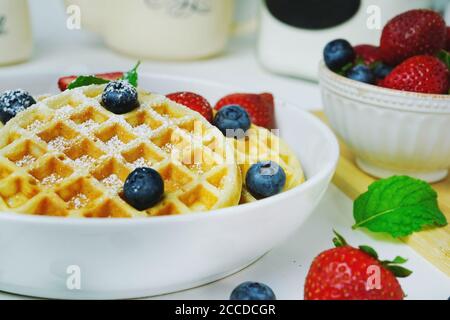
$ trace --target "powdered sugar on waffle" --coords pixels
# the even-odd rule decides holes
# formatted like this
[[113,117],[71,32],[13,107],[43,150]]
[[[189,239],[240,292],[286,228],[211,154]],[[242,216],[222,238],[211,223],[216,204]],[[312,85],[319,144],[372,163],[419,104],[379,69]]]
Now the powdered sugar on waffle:
[[29,124],[26,129],[34,133],[38,132],[40,128],[44,125],[44,122],[43,122],[39,120],[35,120],[35,121]]
[[68,105],[65,106],[60,108],[56,110],[55,117],[56,119],[60,119],[62,120],[67,118],[73,111],[73,107],[72,107]]
[[36,158],[34,156],[30,155],[25,155],[23,158],[15,162],[15,164],[19,167],[27,166],[36,161]]
[[75,209],[80,209],[87,204],[88,200],[88,198],[85,194],[81,193],[80,193],[76,195],[69,201],[69,206]]
[[141,157],[137,159],[132,163],[132,167],[135,168],[149,167],[151,166],[151,162],[146,160],[145,158]]
[[110,188],[112,192],[116,192],[116,193],[123,187],[123,183],[120,179],[116,174],[111,174],[111,175],[107,177],[100,181],[107,187]]
[[99,124],[93,120],[91,119],[77,125],[78,130],[80,130],[80,132],[86,135],[89,135],[91,131],[95,129]]
[[75,165],[75,166],[79,167],[78,166],[82,167],[84,166],[88,166],[92,165],[95,161],[95,159],[88,155],[84,155],[74,160],[73,161]]
[[44,185],[52,185],[61,182],[63,178],[60,176],[54,173],[44,178],[41,182]]
[[150,136],[152,133],[152,129],[148,126],[146,124],[142,124],[134,128],[134,133],[138,136]]
[[53,150],[55,150],[59,152],[62,152],[67,149],[70,145],[70,141],[61,136],[49,141],[48,143],[48,147]]
[[121,141],[117,135],[115,135],[105,143],[109,150],[112,151],[116,151],[120,149],[125,143]]
[[205,174],[204,173],[203,167],[201,163],[196,162],[194,163],[193,163],[187,166],[192,170],[196,173],[196,174],[201,175]]

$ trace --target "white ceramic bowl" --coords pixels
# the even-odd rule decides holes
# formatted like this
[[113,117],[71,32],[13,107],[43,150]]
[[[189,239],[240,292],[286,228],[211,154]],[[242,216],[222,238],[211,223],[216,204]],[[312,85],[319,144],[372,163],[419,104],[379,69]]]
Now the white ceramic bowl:
[[447,176],[450,165],[450,95],[438,95],[413,93],[387,89],[351,80],[330,71],[322,61],[319,68],[319,75],[323,101],[325,112],[334,130],[356,155],[356,161],[359,167],[373,176],[382,178],[397,174],[403,174],[423,179],[429,182],[435,182],[441,180]]
[[[316,206],[327,188],[336,166],[339,153],[337,142],[332,132],[314,116],[294,106],[277,102],[277,120],[281,134],[295,150],[305,169],[307,181],[297,188],[273,197],[250,204],[205,213],[134,220],[70,219],[21,215],[4,212],[0,213],[0,290],[27,295],[56,298],[124,298],[141,297],[166,293],[201,285],[226,276],[250,264],[283,240],[299,227]],[[149,90],[162,93],[184,90],[195,91],[214,101],[236,89],[204,81],[186,78],[140,74],[140,85]],[[22,87],[36,93],[55,91],[56,74],[0,77],[0,91],[9,88]],[[81,290],[68,290],[67,283],[75,285],[79,270],[81,277]]]

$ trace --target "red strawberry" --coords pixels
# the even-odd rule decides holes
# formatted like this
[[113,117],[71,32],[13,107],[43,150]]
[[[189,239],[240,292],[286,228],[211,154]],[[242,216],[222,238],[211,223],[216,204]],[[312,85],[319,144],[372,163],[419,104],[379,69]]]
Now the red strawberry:
[[450,26],[449,26],[445,29],[447,30],[446,43],[446,49],[449,53],[450,51]]
[[408,59],[398,66],[382,81],[381,85],[387,88],[405,91],[435,94],[444,94],[448,93],[449,87],[449,71],[445,64],[437,58],[432,56],[423,55],[421,56],[416,56]]
[[383,61],[391,65],[395,65],[412,56],[428,54],[433,55],[443,48],[444,48],[446,39],[446,27],[445,22],[439,14],[434,11],[423,9],[409,11],[397,16],[387,23],[383,30],[380,45],[381,53]]
[[336,237],[333,241],[337,247],[323,252],[314,259],[307,276],[304,289],[304,296],[305,300],[402,300],[405,296],[395,274],[400,277],[406,277],[412,272],[397,265],[407,261],[400,257],[395,258],[394,261],[379,261],[377,254],[372,248],[365,246],[360,246],[359,249],[349,246],[341,236],[336,233]]
[[218,110],[227,105],[238,105],[242,107],[249,113],[252,123],[256,125],[264,127],[268,129],[272,129],[275,125],[274,106],[274,98],[272,94],[268,93],[257,94],[243,93],[236,93],[224,97],[217,102],[215,109]]
[[213,117],[212,107],[208,101],[203,97],[197,94],[190,92],[178,92],[167,95],[167,98],[173,101],[183,105],[199,113],[204,117],[205,117],[207,121],[211,122]]
[[[72,76],[61,77],[58,81],[58,86],[61,91],[65,91],[71,82],[72,82],[78,77],[74,75]],[[113,72],[109,73],[105,73],[97,74],[95,76],[103,79],[110,80],[116,80],[122,77],[123,76],[123,72]]]
[[381,58],[380,48],[372,45],[366,44],[362,44],[354,47],[355,52],[357,58],[362,58],[364,61],[366,65],[370,65],[375,62],[383,60]]

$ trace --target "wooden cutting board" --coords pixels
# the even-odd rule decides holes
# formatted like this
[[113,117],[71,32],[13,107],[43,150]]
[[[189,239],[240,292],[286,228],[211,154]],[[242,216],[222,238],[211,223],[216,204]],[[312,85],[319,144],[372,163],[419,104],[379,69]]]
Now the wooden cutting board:
[[[408,237],[401,239],[426,259],[450,277],[450,224],[445,227],[432,229],[416,233]],[[340,140],[341,154],[336,173],[333,179],[333,183],[352,199],[356,198],[361,194],[367,191],[369,185],[377,179],[360,170],[355,163],[355,157],[346,145]],[[448,221],[450,221],[450,176],[446,180],[432,185],[432,186],[438,193],[439,206],[446,216]],[[327,123],[325,115],[321,112],[314,112],[317,116]]]

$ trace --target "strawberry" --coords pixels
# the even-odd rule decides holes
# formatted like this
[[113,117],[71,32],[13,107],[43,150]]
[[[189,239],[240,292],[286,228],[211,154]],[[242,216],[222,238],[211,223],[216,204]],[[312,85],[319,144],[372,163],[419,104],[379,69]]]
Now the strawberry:
[[207,121],[211,122],[213,117],[212,107],[208,101],[203,97],[197,94],[190,92],[178,92],[167,95],[167,98],[175,102],[183,105],[201,114]]
[[449,25],[446,29],[447,33],[446,31],[446,45],[445,47],[446,51],[450,52],[450,27]]
[[359,58],[363,59],[366,65],[370,65],[374,63],[374,62],[381,61],[381,55],[379,47],[367,44],[362,44],[354,47],[355,53],[356,53],[356,57]]
[[323,252],[316,257],[312,263],[305,282],[304,293],[305,300],[402,300],[405,296],[396,276],[401,277],[406,277],[410,275],[410,271],[398,265],[407,261],[401,257],[397,257],[392,261],[380,261],[375,250],[367,246],[360,246],[358,249],[348,245],[342,237],[335,232],[336,236],[333,241],[337,248],[330,249]]
[[439,14],[431,10],[421,9],[416,10],[411,10],[397,16],[387,23],[383,30],[381,38],[380,46],[382,58],[385,63],[392,65],[396,65],[408,58],[413,56],[426,54],[433,55],[443,48],[444,48],[446,39],[446,27],[445,22]]
[[218,110],[227,105],[238,105],[242,107],[249,113],[252,123],[256,125],[264,127],[268,129],[272,129],[275,125],[274,106],[274,98],[272,94],[268,93],[257,94],[243,93],[236,93],[224,97],[217,102],[214,109]]
[[[58,80],[58,86],[61,91],[65,91],[71,82],[73,82],[78,76],[72,75],[74,76],[70,76],[62,77]],[[101,78],[107,80],[116,80],[122,77],[123,76],[123,72],[109,72],[111,73],[107,73],[95,74],[96,77]]]
[[408,59],[398,66],[382,81],[381,85],[387,88],[405,91],[434,94],[446,94],[449,89],[449,71],[445,64],[437,58],[432,56],[423,55],[421,56],[416,56]]

